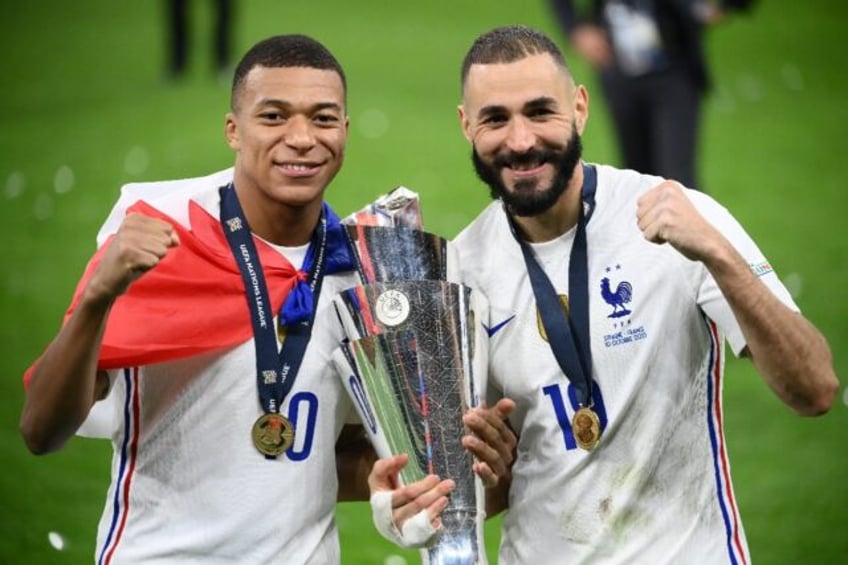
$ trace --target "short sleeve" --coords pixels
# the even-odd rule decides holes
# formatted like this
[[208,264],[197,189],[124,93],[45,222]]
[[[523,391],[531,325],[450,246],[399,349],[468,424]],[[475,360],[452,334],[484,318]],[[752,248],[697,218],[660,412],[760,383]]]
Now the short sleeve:
[[[695,191],[690,191],[690,197],[704,217],[726,237],[748,264],[751,269],[777,298],[788,307],[797,312],[798,307],[762,252],[744,229],[728,210],[706,195]],[[705,268],[701,270],[702,275],[697,291],[697,302],[710,319],[716,323],[730,345],[735,355],[739,356],[746,345],[742,332],[729,305],[712,276]]]

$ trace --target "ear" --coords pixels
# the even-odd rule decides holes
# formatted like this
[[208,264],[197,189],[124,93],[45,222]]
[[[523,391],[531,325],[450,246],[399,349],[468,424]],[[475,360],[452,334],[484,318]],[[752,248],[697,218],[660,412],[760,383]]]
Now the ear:
[[460,125],[464,136],[469,142],[473,142],[471,130],[471,125],[464,108],[464,104],[460,104],[457,108]]
[[228,145],[233,149],[237,151],[239,148],[239,140],[237,122],[235,115],[231,112],[227,112],[225,119],[225,135]]
[[587,89],[582,85],[580,85],[575,88],[574,95],[574,111],[576,126],[579,134],[583,135],[584,130],[589,117],[589,97]]

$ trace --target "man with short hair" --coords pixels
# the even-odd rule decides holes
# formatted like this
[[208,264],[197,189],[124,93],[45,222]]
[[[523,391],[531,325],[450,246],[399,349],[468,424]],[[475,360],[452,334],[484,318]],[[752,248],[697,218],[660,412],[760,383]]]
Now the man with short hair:
[[750,562],[730,479],[722,422],[721,392],[725,338],[735,353],[749,358],[781,400],[801,415],[818,415],[830,409],[838,386],[827,341],[799,311],[761,252],[733,217],[710,197],[664,179],[581,162],[580,139],[590,112],[586,88],[575,84],[562,55],[549,37],[519,26],[495,29],[477,39],[463,63],[460,115],[463,132],[472,145],[476,170],[497,199],[456,239],[466,282],[490,298],[492,329],[505,322],[490,340],[490,381],[496,392],[517,402],[511,420],[519,437],[501,549],[501,563],[615,563]]
[[106,408],[106,435],[113,441],[112,479],[98,531],[97,563],[339,563],[338,535],[333,515],[337,499],[366,498],[364,483],[372,454],[358,427],[343,428],[353,409],[328,359],[342,337],[330,302],[335,293],[358,283],[337,216],[322,200],[326,189],[342,165],[348,132],[345,74],[335,57],[320,43],[302,35],[284,35],[258,42],[240,61],[233,81],[231,110],[226,117],[226,139],[235,152],[235,168],[201,178],[127,186],[101,233],[100,246],[80,283],[62,329],[29,373],[20,431],[33,453],[59,450],[98,405]]
[[[474,166],[495,200],[455,240],[465,283],[486,295],[490,303],[490,403],[503,396],[516,402],[509,419],[518,437],[515,463],[498,486],[504,517],[499,564],[621,563],[750,563],[750,558],[731,484],[724,437],[721,397],[725,338],[735,354],[750,358],[765,381],[783,402],[801,415],[817,416],[831,408],[838,386],[827,341],[803,316],[759,249],[734,218],[712,198],[669,180],[582,161],[580,138],[590,113],[587,89],[575,83],[559,49],[543,33],[521,26],[508,26],[485,33],[474,42],[462,65],[462,103],[458,110],[463,133],[472,145]],[[381,460],[371,473],[372,491],[389,489]]]

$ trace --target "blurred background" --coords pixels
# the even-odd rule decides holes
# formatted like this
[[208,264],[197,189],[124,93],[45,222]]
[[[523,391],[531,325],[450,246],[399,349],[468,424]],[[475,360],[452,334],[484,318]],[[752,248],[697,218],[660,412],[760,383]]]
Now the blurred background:
[[[87,563],[93,560],[95,531],[108,483],[110,448],[106,442],[76,438],[61,453],[39,458],[28,454],[16,428],[22,400],[21,374],[56,332],[75,284],[94,248],[94,236],[125,182],[199,176],[231,165],[234,158],[223,137],[223,118],[228,108],[230,66],[219,62],[213,48],[216,20],[213,1],[187,2],[190,24],[184,73],[170,64],[165,2],[38,1],[0,3],[0,78],[0,221],[8,237],[0,249],[0,360],[3,370],[0,389],[0,563]],[[833,410],[821,419],[798,419],[775,398],[747,362],[728,359],[725,392],[725,423],[737,498],[755,564],[844,563],[848,554],[848,307],[848,252],[843,229],[848,197],[845,154],[848,123],[848,76],[845,65],[844,29],[848,7],[839,0],[759,0],[749,14],[731,18],[706,34],[714,86],[707,98],[701,139],[700,177],[708,191],[731,210],[760,245],[808,317],[828,336],[843,385]],[[546,2],[443,0],[413,3],[329,0],[302,2],[234,0],[229,21],[234,62],[258,39],[280,33],[307,33],[322,41],[338,56],[348,75],[351,128],[346,164],[327,194],[329,202],[343,216],[401,183],[421,193],[426,229],[452,238],[488,202],[488,191],[473,177],[468,148],[456,122],[459,64],[476,35],[497,25],[522,22],[547,32],[572,54]],[[417,552],[398,551],[374,533],[365,503],[338,506],[344,563],[399,565],[418,562]],[[620,163],[610,123],[592,71],[575,55],[570,65],[592,95],[591,117],[584,142],[588,161]],[[499,520],[486,524],[490,560],[495,563]]]

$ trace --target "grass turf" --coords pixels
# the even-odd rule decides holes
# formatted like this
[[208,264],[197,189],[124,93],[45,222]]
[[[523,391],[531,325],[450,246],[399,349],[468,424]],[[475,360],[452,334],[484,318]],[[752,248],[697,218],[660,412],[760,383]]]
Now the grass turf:
[[[223,116],[228,107],[228,83],[210,71],[210,15],[206,3],[193,4],[192,73],[178,83],[164,80],[164,18],[158,2],[43,2],[1,4],[0,73],[6,85],[0,93],[0,219],[8,238],[1,248],[0,348],[4,377],[0,382],[0,563],[85,563],[93,559],[95,530],[108,480],[109,450],[105,442],[75,439],[61,452],[41,459],[28,455],[16,430],[22,395],[20,374],[54,334],[77,279],[93,247],[94,235],[124,182],[200,175],[230,165],[233,157],[223,140]],[[710,32],[709,45],[716,85],[707,102],[701,160],[704,186],[736,214],[795,292],[802,310],[830,339],[838,373],[847,373],[848,253],[840,230],[848,202],[844,161],[848,82],[840,56],[846,8],[837,0],[772,0]],[[487,201],[487,192],[472,175],[468,148],[457,127],[458,66],[475,35],[500,23],[527,23],[561,38],[544,3],[480,3],[462,0],[401,5],[370,1],[317,0],[298,4],[256,0],[238,4],[235,22],[237,56],[259,38],[278,33],[303,31],[323,41],[339,56],[348,73],[351,132],[345,166],[327,197],[342,214],[401,183],[422,193],[427,228],[453,237]],[[848,516],[848,399],[843,390],[832,412],[820,419],[798,419],[778,402],[747,362],[728,361],[725,400],[726,428],[738,500],[755,563],[842,563],[848,551],[845,523]],[[417,552],[400,552],[374,534],[366,504],[342,504],[338,513],[345,564],[383,563],[393,554],[416,563]],[[617,162],[603,102],[583,62],[573,58],[573,70],[595,96],[585,146],[589,161]],[[488,554],[495,561],[498,519],[487,523]],[[60,533],[65,545],[60,552],[48,544],[48,532]]]

